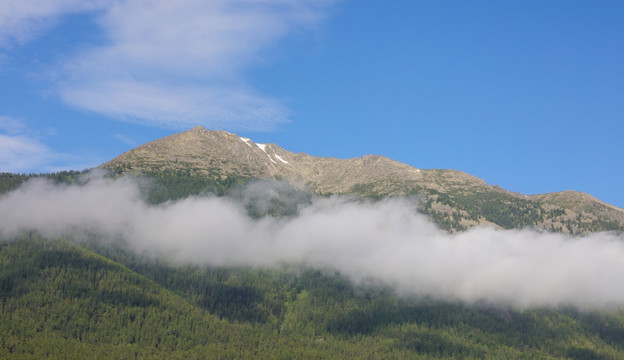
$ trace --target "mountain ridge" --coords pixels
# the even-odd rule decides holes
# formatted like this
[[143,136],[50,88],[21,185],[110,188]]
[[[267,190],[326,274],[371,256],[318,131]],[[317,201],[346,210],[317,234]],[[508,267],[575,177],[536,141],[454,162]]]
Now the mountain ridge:
[[[411,297],[377,283],[355,283],[338,271],[301,265],[272,268],[185,264],[163,257],[137,252],[127,243],[92,234],[77,234],[75,238],[47,238],[34,231],[24,231],[14,238],[0,240],[0,358],[86,358],[97,354],[98,358],[212,359],[235,358],[292,359],[297,358],[406,358],[423,359],[482,358],[623,359],[624,312],[619,301],[614,308],[586,310],[569,306],[520,309],[505,303],[479,301],[474,304],[435,296]],[[321,159],[302,153],[294,154],[274,144],[257,144],[233,134],[199,128],[144,144],[101,166],[113,174],[149,177],[151,181],[138,183],[146,188],[171,186],[181,197],[212,192],[217,196],[226,195],[236,200],[237,191],[254,190],[255,179],[283,180],[273,187],[259,184],[280,196],[296,198],[309,189],[321,194],[355,194],[366,197],[404,196],[419,205],[419,210],[450,231],[458,231],[475,224],[489,224],[503,228],[531,227],[576,234],[606,230],[622,230],[621,211],[587,194],[571,191],[533,195],[514,193],[460,171],[417,169],[382,156],[370,155],[354,159]],[[88,171],[39,175],[52,182],[86,187]],[[5,189],[14,188],[28,179],[29,175],[2,174],[7,182]],[[538,276],[564,271],[548,252],[542,252],[549,265]],[[501,278],[495,267],[482,267],[483,260],[459,251],[458,255]],[[518,264],[512,243],[502,260],[522,272]],[[566,275],[575,283],[577,278],[571,274],[597,273],[584,261],[571,265],[583,271]],[[217,193],[211,185],[242,185],[250,188],[225,188],[231,192]],[[609,281],[613,271],[598,272],[597,282]],[[561,288],[548,281],[543,291],[559,292]],[[286,186],[299,179],[302,192]],[[586,247],[580,247],[581,257],[593,258]],[[173,191],[159,200],[176,200]],[[173,240],[186,236],[183,230],[174,234]],[[531,281],[521,281],[542,290],[542,286]],[[438,261],[444,268],[453,262]],[[568,237],[573,248],[580,244]],[[281,216],[280,212],[257,215]],[[52,211],[65,211],[57,205]],[[245,177],[251,181],[235,182]]]
[[312,156],[302,152],[296,153],[286,150],[275,144],[263,144],[222,130],[209,130],[197,125],[192,129],[152,141],[124,153],[100,166],[118,175],[152,176],[166,171],[181,172],[191,176],[224,180],[232,177],[265,179],[286,181],[297,189],[305,189],[320,195],[337,195],[352,194],[376,198],[392,196],[419,195],[422,212],[431,216],[449,230],[454,231],[464,230],[476,225],[487,224],[505,228],[520,227],[532,227],[577,234],[605,230],[624,230],[624,210],[603,202],[588,194],[572,191],[528,195],[512,192],[467,173],[449,169],[419,169],[380,155],[369,155],[347,159]]
[[[219,130],[211,131],[199,126],[190,130],[152,141],[133,149],[102,165],[102,167],[121,173],[141,174],[157,168],[193,169],[191,171],[204,175],[225,177],[234,175],[281,178],[300,186],[305,185],[322,194],[329,193],[342,194],[350,192],[354,184],[369,183],[391,179],[402,182],[419,181],[427,181],[430,188],[438,189],[440,174],[450,182],[465,185],[471,183],[488,186],[484,180],[464,172],[448,169],[434,169],[424,170],[393,160],[382,155],[369,155],[347,159],[340,159],[332,157],[315,157],[302,152],[296,153],[288,151],[275,144],[264,144],[227,132]],[[403,192],[404,189],[386,189],[382,195],[393,195]],[[250,151],[244,153],[247,147]]]

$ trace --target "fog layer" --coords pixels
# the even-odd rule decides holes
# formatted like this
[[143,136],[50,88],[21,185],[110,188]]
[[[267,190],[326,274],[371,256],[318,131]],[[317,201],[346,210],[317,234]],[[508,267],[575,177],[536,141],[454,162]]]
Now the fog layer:
[[241,203],[225,198],[193,197],[156,206],[145,204],[136,181],[124,178],[116,180],[93,177],[85,185],[55,185],[43,180],[29,181],[17,190],[0,197],[0,235],[7,240],[25,230],[35,230],[48,237],[80,237],[86,234],[96,234],[105,240],[122,239],[138,252],[156,253],[176,261],[213,265],[277,266],[284,264],[300,264],[337,271],[357,282],[378,282],[410,295],[423,295],[468,302],[487,301],[520,307],[572,305],[584,308],[596,308],[623,304],[624,288],[620,282],[624,277],[624,238],[613,234],[599,233],[584,237],[576,237],[525,230],[498,230],[482,227],[456,234],[442,232],[424,216],[417,214],[414,205],[406,200],[392,199],[374,203],[363,203],[335,197],[316,199],[300,209],[296,217],[250,219]]

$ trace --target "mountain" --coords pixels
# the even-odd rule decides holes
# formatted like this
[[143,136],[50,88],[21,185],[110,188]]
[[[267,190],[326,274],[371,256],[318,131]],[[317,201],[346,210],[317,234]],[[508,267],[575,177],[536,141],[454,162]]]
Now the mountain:
[[[336,270],[297,264],[269,267],[198,265],[186,264],[155,255],[137,253],[123,238],[102,238],[95,232],[79,231],[68,238],[46,238],[34,231],[25,231],[11,238],[0,238],[0,358],[21,359],[81,359],[85,358],[122,359],[579,359],[624,359],[624,309],[619,302],[602,309],[579,309],[571,306],[519,309],[485,300],[467,303],[458,300],[400,294],[391,285],[363,282],[357,284]],[[505,228],[540,226],[547,230],[576,233],[622,229],[622,210],[604,203],[588,195],[572,191],[528,196],[486,184],[483,180],[458,171],[417,169],[379,155],[346,160],[295,154],[272,144],[261,144],[221,131],[208,131],[200,127],[142,145],[101,166],[115,175],[131,175],[151,178],[149,182],[138,181],[149,201],[156,203],[207,192],[235,197],[258,184],[275,194],[269,207],[247,208],[252,216],[289,215],[313,196],[350,193],[375,200],[390,196],[404,196],[420,205],[421,211],[452,232],[483,222]],[[81,186],[92,179],[83,172],[71,171],[39,175],[51,182]],[[0,173],[0,193],[10,191],[34,176]],[[72,203],[46,208],[46,212],[66,212]],[[600,273],[599,282],[613,278]]]
[[324,158],[311,156],[304,153],[292,153],[274,144],[258,144],[249,139],[222,131],[210,131],[198,126],[188,131],[179,133],[145,144],[127,152],[102,166],[117,173],[148,174],[166,169],[171,170],[187,170],[191,173],[209,177],[225,177],[236,176],[286,180],[297,187],[306,187],[319,194],[336,194],[357,193],[365,195],[364,190],[383,196],[401,194],[423,185],[436,190],[442,190],[447,186],[469,187],[486,185],[482,180],[464,173],[448,170],[420,170],[382,156],[370,155],[353,159]]
[[372,155],[350,159],[323,158],[288,151],[275,144],[261,144],[225,131],[212,131],[198,127],[144,144],[100,166],[118,175],[125,174],[153,177],[177,175],[222,182],[231,179],[265,179],[286,181],[297,189],[308,190],[319,195],[352,194],[375,198],[393,196],[412,195],[420,204],[421,211],[429,215],[441,226],[451,231],[460,231],[479,224],[487,224],[505,228],[533,227],[553,231],[576,234],[608,230],[624,230],[624,209],[609,205],[587,194],[571,191],[538,195],[524,195],[489,185],[484,180],[460,171],[437,169],[418,169],[382,156]]

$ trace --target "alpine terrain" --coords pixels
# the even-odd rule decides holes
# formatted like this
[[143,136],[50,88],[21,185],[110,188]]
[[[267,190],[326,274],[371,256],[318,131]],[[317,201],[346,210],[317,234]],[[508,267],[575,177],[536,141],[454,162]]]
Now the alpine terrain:
[[[274,144],[261,144],[224,131],[211,131],[198,127],[139,146],[94,169],[35,175],[0,173],[0,359],[548,359],[624,359],[624,294],[621,290],[624,212],[589,195],[573,191],[536,195],[514,193],[457,170],[418,169],[381,156],[370,155],[353,159],[322,158],[288,151]],[[188,261],[173,256],[174,251],[186,251]],[[389,220],[378,221],[371,215],[386,214]],[[340,211],[327,210],[327,204],[339,204]],[[306,206],[316,209],[303,215],[297,212]],[[409,230],[430,229],[413,237]],[[150,251],[159,243],[164,251]],[[391,225],[399,228],[393,238]]]
[[429,215],[441,226],[452,231],[460,231],[479,224],[489,224],[504,228],[532,227],[572,234],[584,234],[595,231],[624,230],[624,209],[609,205],[587,194],[573,191],[535,195],[524,195],[493,186],[478,178],[460,171],[435,169],[418,169],[382,156],[372,155],[351,159],[320,158],[303,153],[292,153],[274,144],[260,144],[228,132],[207,130],[200,125],[190,130],[172,135],[137,147],[102,165],[106,169],[118,175],[129,174],[140,176],[161,177],[165,174],[186,176],[223,181],[230,179],[249,179],[254,178],[286,181],[297,189],[304,189],[320,195],[349,194],[377,198],[392,196],[413,195],[420,203],[421,212]]

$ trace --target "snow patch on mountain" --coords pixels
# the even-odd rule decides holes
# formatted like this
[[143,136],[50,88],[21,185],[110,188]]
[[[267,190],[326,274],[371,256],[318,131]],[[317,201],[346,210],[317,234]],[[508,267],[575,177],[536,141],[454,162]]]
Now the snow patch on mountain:
[[266,150],[267,145],[265,144],[255,144],[264,152],[265,152],[271,161],[272,162],[276,164],[278,163],[270,156],[270,155]]
[[243,137],[241,137],[239,138],[249,146],[251,147],[251,144],[249,143],[251,140],[251,139]]
[[286,164],[288,164],[288,162],[278,155],[276,154],[274,154],[277,159],[282,162]]

